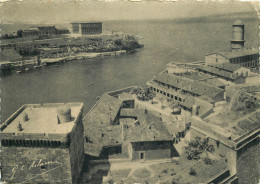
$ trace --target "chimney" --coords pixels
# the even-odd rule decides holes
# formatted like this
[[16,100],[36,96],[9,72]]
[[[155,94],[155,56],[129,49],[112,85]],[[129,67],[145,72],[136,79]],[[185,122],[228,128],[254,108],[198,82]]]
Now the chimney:
[[194,116],[198,116],[199,115],[199,111],[200,107],[196,105],[193,105],[192,108],[192,115]]
[[28,121],[29,120],[28,115],[26,112],[23,117],[24,122],[25,121]]
[[17,126],[17,130],[18,132],[23,130],[22,126],[19,120],[19,124]]
[[126,140],[126,132],[128,128],[129,127],[125,124],[123,124],[121,125],[122,129],[122,141]]
[[58,124],[63,123],[70,122],[71,120],[71,109],[68,105],[65,105],[61,106],[57,108],[57,112]]

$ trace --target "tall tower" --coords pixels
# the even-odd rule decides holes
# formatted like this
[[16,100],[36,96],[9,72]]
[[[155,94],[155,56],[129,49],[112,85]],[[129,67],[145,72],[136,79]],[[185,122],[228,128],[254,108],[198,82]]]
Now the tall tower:
[[244,41],[245,43],[244,36],[244,25],[242,21],[238,20],[236,20],[233,25],[232,33],[231,48],[232,49],[242,49],[244,46]]

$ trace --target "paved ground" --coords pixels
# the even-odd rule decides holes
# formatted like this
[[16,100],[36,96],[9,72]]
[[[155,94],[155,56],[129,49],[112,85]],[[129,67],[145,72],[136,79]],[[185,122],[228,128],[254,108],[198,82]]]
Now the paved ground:
[[[152,170],[150,166],[161,163],[171,163],[171,159],[166,159],[147,161],[128,161],[122,160],[125,162],[119,162],[119,159],[117,159],[117,162],[113,163],[112,162],[109,166],[108,164],[104,165],[97,165],[92,168],[89,172],[90,173],[95,173],[99,170],[105,170],[114,171],[118,170],[131,169],[130,173],[128,175],[129,178],[130,176],[136,178],[135,174],[134,176],[135,171],[139,170],[140,169],[144,169],[148,170],[151,174],[150,178],[151,177],[153,177],[156,173]],[[110,179],[109,175],[103,177],[103,182],[105,182],[109,180]]]

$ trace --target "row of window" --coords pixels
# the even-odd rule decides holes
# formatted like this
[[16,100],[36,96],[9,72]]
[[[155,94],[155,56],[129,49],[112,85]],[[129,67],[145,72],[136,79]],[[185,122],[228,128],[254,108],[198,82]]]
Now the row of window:
[[255,62],[250,62],[242,64],[243,67],[254,67],[258,66],[259,62],[260,61],[253,61]]
[[187,91],[176,87],[174,86],[169,85],[158,81],[156,81],[157,84],[165,87],[165,85],[168,89],[172,89],[176,91],[177,93],[178,90],[182,90],[183,95],[184,94],[188,94],[194,96],[200,96],[196,94],[191,92],[192,91]]
[[65,146],[65,143],[61,143],[60,141],[54,141],[38,140],[10,140],[5,139],[1,140],[1,145],[4,146],[14,146],[21,147],[19,146],[26,147],[58,147]]
[[256,60],[260,57],[256,54],[255,55],[245,56],[237,58],[232,59],[231,58],[230,63],[237,64],[249,61]]
[[163,95],[169,97],[167,98],[175,99],[177,101],[181,101],[179,102],[183,101],[184,103],[185,99],[183,99],[177,96],[175,96],[169,93],[167,93],[158,89],[151,87],[151,91],[152,90]]

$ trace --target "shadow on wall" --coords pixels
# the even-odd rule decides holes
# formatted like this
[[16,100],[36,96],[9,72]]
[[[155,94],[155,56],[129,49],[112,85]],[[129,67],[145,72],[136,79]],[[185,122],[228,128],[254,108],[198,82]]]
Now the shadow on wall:
[[89,161],[92,160],[97,160],[97,158],[89,155],[85,154],[85,157],[83,165],[82,172],[81,176],[78,182],[78,183],[82,183],[87,184],[87,183],[96,184],[102,184],[103,182],[103,177],[107,176],[111,166],[108,160],[103,159],[102,161],[95,163]]

